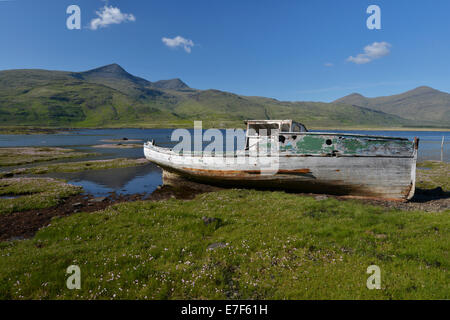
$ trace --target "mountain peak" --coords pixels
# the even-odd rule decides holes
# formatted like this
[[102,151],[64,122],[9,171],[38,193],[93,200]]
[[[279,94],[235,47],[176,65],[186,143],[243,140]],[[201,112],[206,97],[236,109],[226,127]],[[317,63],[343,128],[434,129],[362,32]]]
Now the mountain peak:
[[162,80],[152,83],[152,86],[160,89],[177,90],[183,89],[187,89],[190,87],[180,79],[178,78],[174,78],[176,79]]
[[349,97],[361,97],[366,98],[364,96],[358,93],[352,93],[346,96]]
[[340,103],[353,105],[364,106],[365,102],[367,98],[364,96],[358,93],[353,93],[348,95],[334,101],[334,103]]
[[124,68],[122,68],[119,64],[115,63],[112,64],[110,64],[99,68],[107,69],[112,71],[121,72],[126,72]]
[[80,78],[89,82],[105,85],[127,94],[134,96],[140,96],[145,89],[146,86],[150,86],[151,82],[133,75],[129,73],[119,65],[115,63],[104,66],[76,74],[75,77]]
[[414,93],[423,93],[440,92],[440,91],[428,86],[420,86],[414,89],[409,91],[409,92]]
[[89,75],[96,74],[109,75],[107,74],[113,75],[130,76],[130,74],[124,69],[119,65],[117,63],[113,63],[113,64],[106,65],[98,68],[92,69],[81,73],[84,74]]

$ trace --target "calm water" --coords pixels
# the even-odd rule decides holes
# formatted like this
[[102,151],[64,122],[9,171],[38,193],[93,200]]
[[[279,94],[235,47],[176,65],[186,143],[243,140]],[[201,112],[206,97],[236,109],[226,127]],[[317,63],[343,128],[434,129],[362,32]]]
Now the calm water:
[[[98,156],[86,158],[90,160],[95,159],[108,159],[120,157],[143,158],[143,148],[123,149],[110,149],[94,148],[93,146],[107,143],[101,140],[128,138],[145,141],[154,139],[158,145],[167,146],[175,144],[169,140],[173,129],[90,129],[73,131],[66,133],[47,135],[0,135],[0,147],[50,146],[55,147],[67,147],[81,151],[98,153]],[[70,183],[84,187],[86,192],[99,196],[104,196],[111,192],[115,192],[119,194],[151,193],[162,183],[161,170],[156,166],[150,163],[139,167],[91,171],[78,173],[50,174],[49,176],[68,180]],[[445,136],[444,153],[443,157],[446,162],[450,162],[450,132],[428,131],[343,131],[335,130],[323,132],[341,132],[399,137],[405,137],[411,140],[415,137],[420,137],[419,156],[419,161],[428,160],[441,160],[441,139]],[[69,161],[79,161],[84,159],[77,158]],[[12,170],[8,168],[0,168],[0,170]]]

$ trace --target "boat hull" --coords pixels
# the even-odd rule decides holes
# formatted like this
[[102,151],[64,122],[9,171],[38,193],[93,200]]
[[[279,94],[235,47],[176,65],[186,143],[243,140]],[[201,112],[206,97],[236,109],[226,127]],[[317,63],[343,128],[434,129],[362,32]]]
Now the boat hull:
[[[170,150],[147,143],[144,148],[144,152],[147,159],[155,163],[163,169],[184,178],[197,182],[228,187],[236,187],[270,189],[279,189],[313,193],[323,193],[353,197],[375,198],[404,201],[411,199],[414,195],[417,149],[411,157],[400,157],[378,156],[374,157],[356,156],[310,156],[286,154],[275,157],[254,157],[246,155],[225,160],[221,157],[213,156],[185,156],[176,154]],[[267,167],[267,163],[276,163],[276,167],[260,170]]]

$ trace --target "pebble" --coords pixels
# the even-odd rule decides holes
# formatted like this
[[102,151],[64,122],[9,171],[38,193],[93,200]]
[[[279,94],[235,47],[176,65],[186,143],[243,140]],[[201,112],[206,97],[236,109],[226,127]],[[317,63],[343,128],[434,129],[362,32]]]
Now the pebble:
[[204,217],[206,216],[202,217],[202,219],[206,226],[207,225],[208,225],[212,223],[221,220],[213,217]]
[[212,244],[207,247],[207,250],[213,250],[217,248],[222,248],[226,247],[226,244],[222,242],[217,242]]

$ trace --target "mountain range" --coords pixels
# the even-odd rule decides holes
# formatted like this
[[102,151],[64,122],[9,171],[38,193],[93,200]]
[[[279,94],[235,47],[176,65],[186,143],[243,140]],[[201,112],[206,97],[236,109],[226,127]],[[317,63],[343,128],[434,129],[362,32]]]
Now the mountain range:
[[84,72],[53,71],[30,69],[0,71],[0,126],[85,127],[193,127],[193,120],[203,120],[205,127],[240,127],[245,119],[292,119],[302,122],[308,127],[334,128],[357,127],[363,128],[388,127],[450,127],[450,94],[427,87],[420,87],[402,94],[376,98],[367,98],[359,94],[352,94],[330,103],[316,102],[290,102],[261,97],[244,96],[217,90],[199,90],[191,88],[180,79],[161,80],[153,82],[132,75],[116,64],[112,64]]
[[354,93],[335,101],[336,104],[348,104],[360,106],[390,114],[399,116],[406,119],[421,121],[426,121],[440,123],[450,125],[450,94],[425,86],[421,86],[413,90],[408,91],[401,94],[374,98],[367,98],[357,93]]

